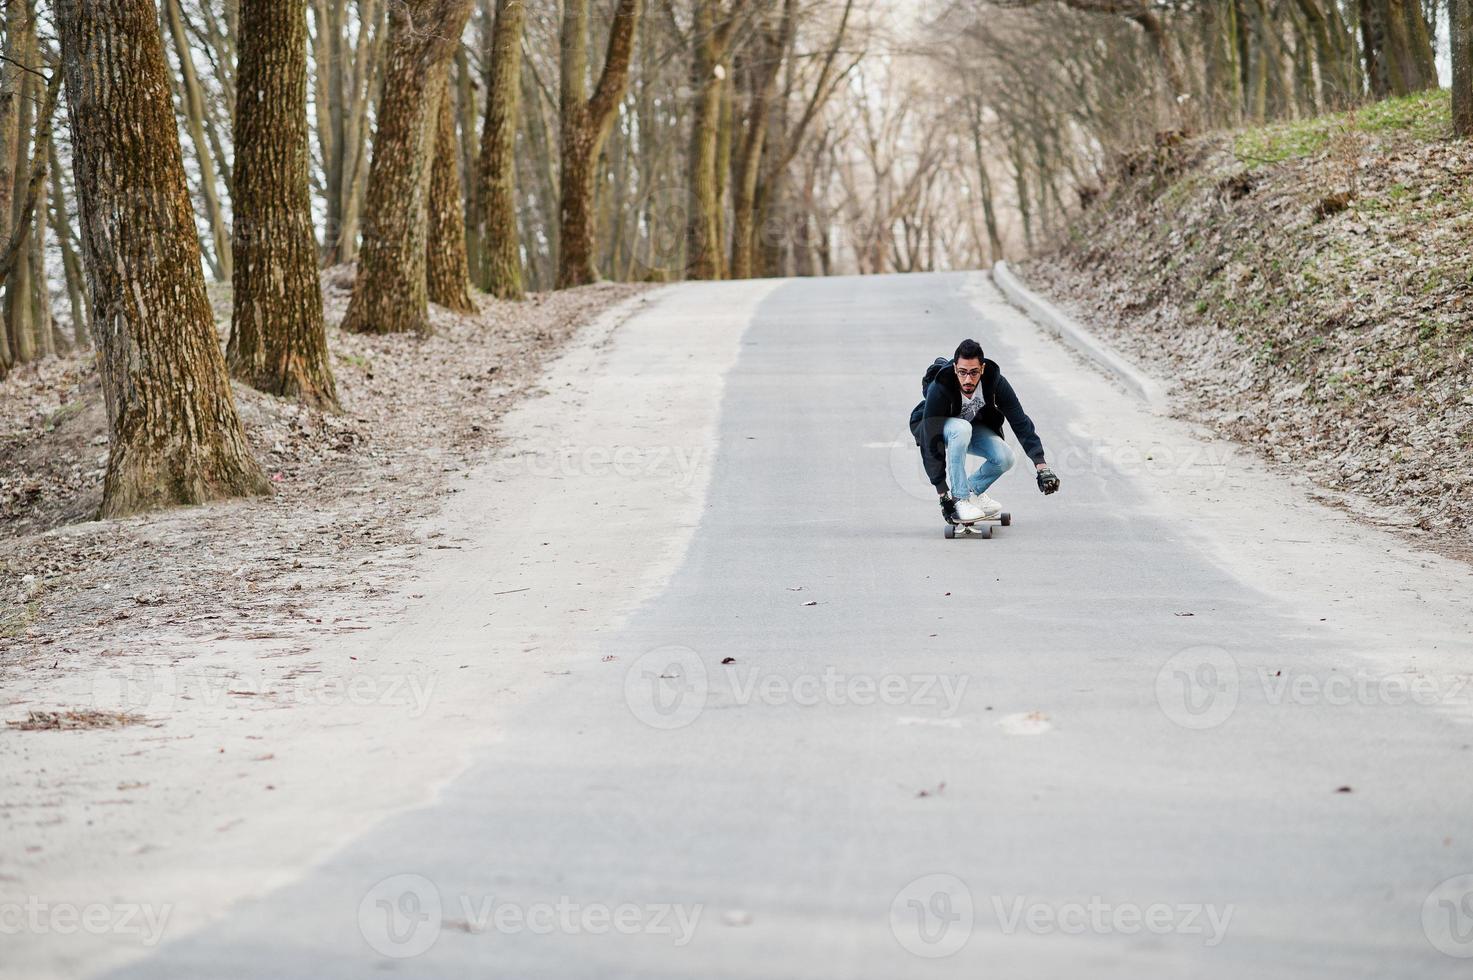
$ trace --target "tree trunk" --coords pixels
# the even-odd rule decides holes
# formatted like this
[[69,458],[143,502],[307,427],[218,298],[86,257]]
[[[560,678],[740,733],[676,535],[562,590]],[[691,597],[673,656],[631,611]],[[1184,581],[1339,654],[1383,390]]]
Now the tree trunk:
[[192,51],[183,26],[179,0],[164,0],[166,18],[180,65],[185,123],[196,152],[196,159],[200,172],[200,186],[212,237],[212,267],[220,281],[230,281],[232,277],[230,235],[217,189],[213,155],[204,128],[205,111],[203,91],[194,66]]
[[546,230],[546,248],[528,248],[526,270],[532,291],[543,291],[555,285],[560,262],[560,235],[551,233],[557,227],[560,199],[558,174],[559,154],[551,135],[556,112],[538,79],[535,65],[523,57],[522,100],[525,128],[522,135],[528,152],[518,155],[517,183],[536,188],[535,192],[521,197],[523,204],[518,211],[521,229],[536,226]]
[[[24,10],[19,4],[7,4],[4,19],[4,60],[0,62],[0,242],[8,241],[11,236],[18,162],[19,117],[24,76],[19,63],[20,53],[15,40],[23,31]],[[15,361],[7,325],[0,321],[0,378],[4,378]]]
[[310,9],[313,17],[312,41],[315,129],[321,162],[326,215],[323,231],[322,248],[324,259],[331,262],[335,259],[342,220],[343,193],[343,129],[344,106],[342,55],[345,44],[343,35],[346,0],[312,0]]
[[1190,94],[1190,88],[1187,83],[1171,38],[1158,15],[1150,11],[1143,11],[1131,17],[1143,30],[1151,42],[1161,66],[1166,87],[1166,99],[1169,119],[1174,128],[1190,128],[1195,114],[1188,108],[1185,100]]
[[557,285],[559,289],[589,284],[600,280],[594,259],[594,219],[593,210],[595,163],[600,147],[591,128],[575,108],[564,112],[560,138],[562,164],[560,178],[560,258]]
[[21,103],[21,90],[25,77],[21,62],[23,53],[16,45],[16,40],[23,32],[24,9],[12,3],[0,19],[0,28],[3,32],[3,60],[0,60],[0,240],[7,239],[11,230],[10,225],[15,196],[18,162],[19,114]]
[[761,156],[765,141],[767,108],[759,92],[754,92],[746,131],[737,158],[734,182],[730,272],[732,279],[744,279],[753,276],[755,203]]
[[238,103],[233,139],[236,146],[233,249],[233,320],[226,358],[232,373],[255,388],[324,409],[337,409],[335,384],[328,357],[308,180],[309,154],[306,101],[307,71],[306,0],[240,0],[241,38],[237,69],[242,90],[249,95]]
[[1229,0],[1222,8],[1218,15],[1222,26],[1222,37],[1217,39],[1212,27],[1208,28],[1208,37],[1215,39],[1222,61],[1221,73],[1227,94],[1222,100],[1224,111],[1221,116],[1231,127],[1241,123],[1244,107],[1244,95],[1245,75],[1240,39],[1241,23],[1238,0]]
[[[0,249],[0,284],[11,284],[12,275],[30,276],[31,247],[35,239],[32,233],[37,221],[44,222],[46,180],[52,153],[51,127],[54,114],[58,102],[62,73],[58,68],[47,83],[35,129],[34,149],[25,151],[30,158],[26,163],[28,172],[22,193],[15,198],[11,216],[12,232]],[[27,325],[34,317],[34,306],[31,302],[31,292],[26,292],[23,297],[27,307]],[[7,303],[13,299],[7,292]]]
[[1452,86],[1453,122],[1456,135],[1464,138],[1473,136],[1473,0],[1452,0],[1449,14],[1450,32],[1449,36],[1452,60]]
[[426,262],[429,182],[438,102],[436,94],[444,88],[449,66],[474,0],[408,0],[389,4],[388,43],[364,217],[364,236],[352,295],[342,328],[363,333],[429,332]]
[[1358,18],[1360,27],[1364,67],[1372,98],[1384,99],[1391,93],[1391,87],[1382,51],[1384,44],[1383,18],[1376,6],[1377,0],[1358,0]]
[[716,251],[720,247],[716,227],[716,211],[720,205],[716,188],[717,149],[721,88],[724,70],[719,60],[723,53],[717,47],[717,0],[698,0],[692,32],[694,39],[691,81],[693,96],[691,134],[688,155],[686,249],[686,279],[708,280],[720,277]]
[[477,123],[482,114],[479,109],[478,85],[472,70],[467,46],[461,45],[452,62],[452,104],[458,136],[459,170],[462,180],[461,191],[468,217],[473,206],[474,194],[473,176],[477,170],[479,146]]
[[384,42],[384,0],[357,0],[357,36],[350,51],[346,34],[346,0],[313,0],[314,23],[315,97],[318,139],[323,171],[326,220],[322,237],[323,260],[328,264],[353,261],[357,255],[358,216],[364,184],[367,108],[374,98]]
[[1298,0],[1299,8],[1303,12],[1313,39],[1319,74],[1319,93],[1322,110],[1334,110],[1353,103],[1360,93],[1358,80],[1347,70],[1352,67],[1346,55],[1347,39],[1343,23],[1339,18],[1336,0]]
[[[59,348],[54,333],[54,320],[45,261],[45,234],[47,226],[45,219],[48,209],[45,169],[49,169],[48,149],[39,136],[33,145],[33,169],[40,177],[30,212],[24,217],[30,229],[27,261],[30,269],[30,317],[38,354],[43,359],[66,349],[65,341]],[[50,129],[50,119],[37,119],[37,130]]]
[[979,103],[971,102],[969,106],[969,119],[978,174],[979,186],[988,238],[988,265],[1004,258],[1004,251],[997,220],[991,176],[986,164],[986,154],[984,149],[982,108]]
[[426,268],[428,297],[430,301],[459,313],[467,314],[476,312],[477,308],[471,297],[464,217],[464,203],[460,173],[460,155],[455,122],[455,96],[447,78],[436,101],[439,107],[435,118],[436,133],[428,209],[428,226]]
[[598,169],[598,159],[615,113],[627,87],[634,38],[642,7],[642,0],[619,0],[611,27],[603,70],[593,96],[586,97],[589,0],[565,0],[561,34],[561,130],[560,233],[558,289],[594,283],[599,278],[595,262],[594,180]]
[[746,126],[736,157],[736,171],[733,181],[733,208],[730,270],[733,279],[750,278],[755,272],[755,227],[757,192],[763,155],[767,145],[770,108],[775,97],[783,63],[789,50],[796,25],[796,0],[784,0],[782,18],[776,30],[764,29],[759,38],[755,63],[749,66],[750,87]]
[[93,298],[95,339],[110,428],[110,446],[101,515],[108,518],[160,506],[269,492],[269,483],[252,457],[237,415],[200,266],[200,247],[194,224],[153,0],[57,0],[54,10],[62,46],[86,264]]
[[1027,170],[1019,148],[1020,135],[1015,124],[1012,128],[1012,137],[1009,142],[1009,156],[1013,172],[1013,178],[1017,199],[1017,203],[1024,234],[1026,251],[1032,252],[1034,239]]
[[714,214],[715,237],[713,247],[718,267],[717,276],[722,279],[729,277],[726,243],[729,232],[727,220],[727,201],[733,174],[735,102],[735,86],[731,77],[729,58],[725,67],[726,75],[722,82],[716,153],[716,206]]
[[614,271],[614,277],[618,277],[618,270],[625,268],[628,260],[627,244],[630,236],[637,233],[629,228],[629,214],[632,203],[629,195],[638,178],[633,157],[633,143],[637,137],[632,113],[617,115],[610,139],[610,148],[605,154],[607,178],[601,204],[601,209],[608,240],[603,267]]
[[1406,41],[1415,71],[1416,81],[1414,91],[1438,89],[1439,85],[1434,48],[1428,22],[1423,13],[1422,3],[1417,0],[1392,0],[1393,4],[1399,3],[1405,25]]
[[1418,0],[1360,0],[1364,54],[1373,94],[1378,98],[1401,96],[1436,86],[1437,82],[1430,39]]
[[[31,223],[22,213],[25,197],[20,181],[30,171],[31,137],[36,89],[35,77],[26,71],[20,84],[18,129],[16,139],[15,190],[11,203],[9,222],[16,247],[6,281],[4,314],[11,352],[16,364],[32,362],[38,354],[31,318],[31,265],[28,259]],[[18,11],[21,18],[16,54],[22,65],[28,68],[34,65],[34,20],[25,1],[10,0],[12,11]]]
[[837,62],[856,0],[846,0],[830,44],[824,55],[817,78],[810,83],[809,99],[796,123],[789,127],[789,104],[797,89],[797,64],[799,60],[791,44],[786,50],[784,92],[775,104],[769,127],[763,173],[756,200],[757,232],[760,240],[757,252],[763,276],[781,276],[786,274],[791,242],[791,204],[787,185],[789,165],[801,150],[809,127],[847,72],[835,72]]
[[517,300],[523,299],[522,262],[517,220],[515,147],[520,114],[521,90],[521,44],[526,12],[523,0],[497,0],[490,54],[491,63],[486,98],[486,111],[477,178],[477,197],[480,222],[477,232],[481,251],[480,286],[499,298]]
[[66,200],[65,183],[54,138],[48,146],[52,192],[51,211],[53,228],[60,248],[72,322],[72,340],[76,346],[85,346],[88,342],[88,332],[90,328],[90,311],[85,293],[85,282],[75,244]]

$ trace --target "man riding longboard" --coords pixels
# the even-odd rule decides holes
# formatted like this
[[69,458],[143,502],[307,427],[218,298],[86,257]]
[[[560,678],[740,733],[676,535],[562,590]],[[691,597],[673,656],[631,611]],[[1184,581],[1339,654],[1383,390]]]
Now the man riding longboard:
[[[1059,490],[1059,479],[1046,463],[1044,449],[1033,424],[996,362],[986,359],[978,342],[968,338],[959,345],[951,361],[939,357],[927,370],[922,385],[925,398],[911,413],[910,428],[920,450],[926,475],[939,494],[944,518],[951,524],[967,524],[1001,515],[1002,506],[985,491],[1015,464],[1015,454],[1003,440],[1002,425],[1005,419],[1036,468],[1038,486],[1045,495]],[[969,477],[966,467],[967,455],[983,457],[983,464]]]

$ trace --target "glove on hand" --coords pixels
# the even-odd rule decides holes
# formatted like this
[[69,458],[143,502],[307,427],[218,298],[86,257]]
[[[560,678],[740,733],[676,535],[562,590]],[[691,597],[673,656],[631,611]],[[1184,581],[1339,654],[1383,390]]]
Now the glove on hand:
[[1048,467],[1045,467],[1037,471],[1037,481],[1040,491],[1046,495],[1052,494],[1058,491],[1060,485],[1060,481],[1056,474]]

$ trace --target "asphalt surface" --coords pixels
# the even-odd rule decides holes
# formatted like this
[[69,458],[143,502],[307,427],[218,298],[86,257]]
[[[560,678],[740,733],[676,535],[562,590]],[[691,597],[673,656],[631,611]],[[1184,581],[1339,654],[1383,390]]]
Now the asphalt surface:
[[[773,292],[750,325],[722,398],[719,453],[702,518],[683,562],[660,594],[594,651],[548,655],[545,682],[512,703],[485,706],[505,735],[429,805],[397,815],[272,894],[238,904],[224,920],[111,975],[130,978],[339,977],[1469,977],[1472,967],[1473,865],[1473,730],[1444,705],[1400,704],[1384,685],[1357,694],[1364,666],[1305,624],[1316,595],[1268,594],[1214,561],[1177,516],[1152,511],[1145,472],[1065,466],[1060,494],[1041,497],[1025,459],[992,490],[1015,517],[990,540],[948,541],[903,429],[927,362],[972,335],[1001,363],[1054,458],[1087,458],[1090,404],[1033,371],[1008,334],[980,321],[955,275],[794,281]],[[508,652],[487,634],[487,670]]]

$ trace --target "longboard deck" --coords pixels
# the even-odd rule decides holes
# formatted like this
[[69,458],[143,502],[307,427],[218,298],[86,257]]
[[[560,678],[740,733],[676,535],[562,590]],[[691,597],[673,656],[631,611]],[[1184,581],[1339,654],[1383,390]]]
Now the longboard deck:
[[992,538],[994,525],[1003,526],[1010,526],[1012,522],[1012,515],[1008,512],[1001,513],[969,522],[947,522],[944,531],[944,536],[948,539],[959,537],[971,537]]

